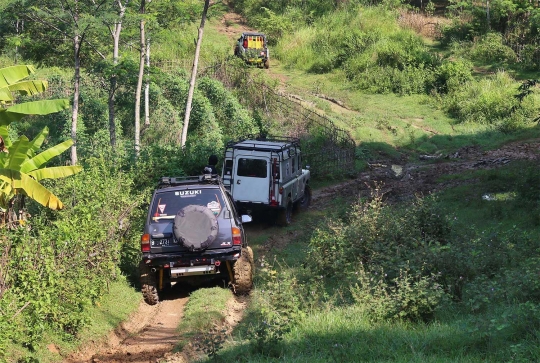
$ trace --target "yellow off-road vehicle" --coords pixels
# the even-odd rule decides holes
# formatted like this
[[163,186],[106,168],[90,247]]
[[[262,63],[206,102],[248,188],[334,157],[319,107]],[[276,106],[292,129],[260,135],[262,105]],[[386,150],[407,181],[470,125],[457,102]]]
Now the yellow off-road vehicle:
[[267,44],[266,36],[262,33],[248,32],[244,32],[238,39],[234,49],[234,54],[243,59],[249,64],[254,64],[260,67],[269,68],[269,50]]

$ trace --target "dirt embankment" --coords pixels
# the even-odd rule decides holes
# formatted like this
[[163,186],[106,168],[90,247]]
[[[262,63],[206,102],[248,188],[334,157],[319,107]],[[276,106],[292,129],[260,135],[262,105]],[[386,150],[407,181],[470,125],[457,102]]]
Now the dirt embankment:
[[314,192],[314,208],[322,208],[325,202],[339,196],[349,199],[359,195],[367,198],[375,187],[379,187],[387,202],[393,202],[409,200],[416,195],[428,195],[444,189],[462,184],[465,181],[455,180],[441,181],[441,176],[463,173],[468,170],[491,169],[499,167],[517,160],[525,160],[540,163],[540,138],[510,143],[498,149],[485,151],[475,146],[465,147],[452,154],[446,155],[421,155],[419,161],[409,162],[400,162],[385,160],[369,163],[369,170],[361,173],[354,179]]

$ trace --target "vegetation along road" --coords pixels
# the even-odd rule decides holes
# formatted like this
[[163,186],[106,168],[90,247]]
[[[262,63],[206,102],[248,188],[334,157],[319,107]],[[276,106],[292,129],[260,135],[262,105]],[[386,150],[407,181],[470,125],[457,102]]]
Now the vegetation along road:
[[[540,9],[538,1],[498,1],[488,2],[317,0],[140,1],[76,2],[0,0],[0,315],[0,360],[12,363],[163,362],[540,362],[540,126]],[[250,134],[284,135],[301,139],[303,167],[310,166],[312,202],[307,211],[294,210],[292,224],[280,228],[264,213],[243,226],[255,257],[254,287],[248,295],[236,296],[224,282],[200,286],[175,285],[156,306],[143,302],[137,266],[141,258],[141,236],[152,192],[161,176],[198,175],[212,153],[218,156],[220,170],[226,144]],[[257,67],[232,53],[242,32],[263,32],[268,42],[269,62]],[[195,53],[199,63],[193,89],[191,79]],[[208,6],[205,22],[200,22],[205,2]]]

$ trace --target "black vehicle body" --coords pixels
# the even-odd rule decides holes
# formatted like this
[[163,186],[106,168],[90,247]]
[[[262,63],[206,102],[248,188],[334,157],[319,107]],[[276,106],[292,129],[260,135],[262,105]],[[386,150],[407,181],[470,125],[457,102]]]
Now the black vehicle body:
[[[145,300],[152,304],[157,302],[156,292],[163,291],[176,282],[185,282],[193,284],[210,279],[234,280],[233,267],[236,262],[248,248],[242,223],[251,221],[250,216],[239,216],[231,199],[218,176],[209,174],[200,176],[171,178],[173,177],[164,177],[154,192],[147,216],[141,241],[142,258],[141,265],[141,278]],[[148,285],[156,299],[150,299],[144,289],[144,283]]]

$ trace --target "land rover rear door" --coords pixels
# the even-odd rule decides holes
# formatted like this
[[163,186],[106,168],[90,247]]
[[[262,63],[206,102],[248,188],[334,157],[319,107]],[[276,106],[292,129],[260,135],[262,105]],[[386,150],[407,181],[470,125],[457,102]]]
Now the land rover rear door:
[[269,203],[270,177],[270,160],[268,157],[243,154],[237,153],[235,157],[233,168],[233,172],[234,176],[232,190],[233,199],[238,202]]

